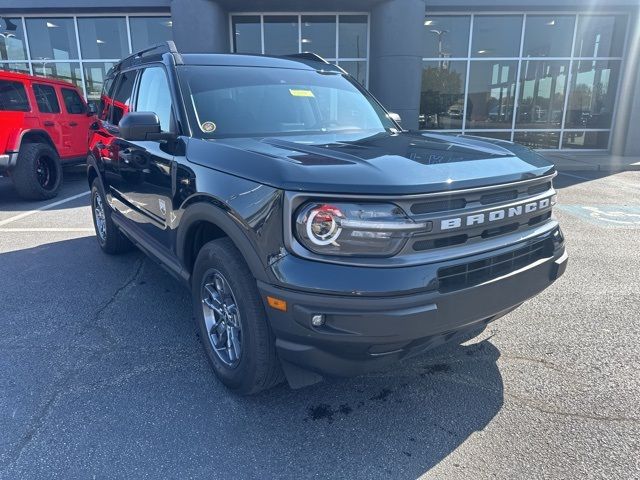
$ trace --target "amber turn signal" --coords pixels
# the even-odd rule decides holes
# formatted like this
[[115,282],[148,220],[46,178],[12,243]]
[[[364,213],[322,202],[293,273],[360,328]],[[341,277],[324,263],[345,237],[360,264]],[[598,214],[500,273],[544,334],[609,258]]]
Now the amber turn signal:
[[267,299],[269,306],[275,309],[280,310],[286,312],[287,310],[287,302],[284,300],[269,296],[267,296]]

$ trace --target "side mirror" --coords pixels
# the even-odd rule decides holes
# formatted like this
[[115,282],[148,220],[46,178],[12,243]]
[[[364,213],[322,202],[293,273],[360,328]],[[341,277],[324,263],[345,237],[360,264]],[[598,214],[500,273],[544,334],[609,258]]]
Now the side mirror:
[[88,103],[86,113],[88,117],[91,117],[97,115],[97,109],[94,103]]
[[160,136],[161,130],[160,122],[158,116],[152,112],[131,112],[124,116],[119,123],[119,136],[125,140],[134,141],[140,141],[156,139]]
[[401,118],[399,114],[393,112],[389,112],[388,117],[396,123],[400,125],[401,123]]

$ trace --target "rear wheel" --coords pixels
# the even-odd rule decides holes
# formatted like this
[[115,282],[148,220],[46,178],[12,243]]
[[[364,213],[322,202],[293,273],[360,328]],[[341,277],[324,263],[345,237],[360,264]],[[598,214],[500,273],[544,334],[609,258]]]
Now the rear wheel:
[[21,146],[18,156],[17,164],[12,174],[14,186],[22,198],[33,200],[43,200],[55,197],[59,191],[62,184],[62,167],[56,151],[48,145],[43,143],[26,143]]
[[239,394],[252,394],[269,388],[281,382],[283,377],[275,349],[275,343],[255,280],[240,253],[228,237],[212,241],[203,246],[197,257],[192,278],[192,292],[194,312],[204,350],[217,377],[230,389]]
[[131,250],[133,247],[132,243],[125,237],[114,223],[111,217],[111,210],[106,200],[100,180],[96,178],[93,182],[91,190],[91,201],[92,215],[97,239],[102,250],[109,254],[119,254]]

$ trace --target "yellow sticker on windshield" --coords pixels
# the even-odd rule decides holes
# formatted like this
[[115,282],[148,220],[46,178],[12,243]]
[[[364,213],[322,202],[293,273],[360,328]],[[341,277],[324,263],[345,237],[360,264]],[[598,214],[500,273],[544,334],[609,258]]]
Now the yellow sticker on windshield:
[[314,97],[314,93],[310,90],[296,89],[289,89],[289,91],[292,96],[301,97]]

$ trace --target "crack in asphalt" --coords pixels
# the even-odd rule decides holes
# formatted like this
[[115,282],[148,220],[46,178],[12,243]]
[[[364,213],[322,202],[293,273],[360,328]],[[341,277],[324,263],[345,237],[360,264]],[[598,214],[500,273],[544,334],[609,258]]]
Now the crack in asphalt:
[[109,347],[100,349],[95,351],[81,363],[77,362],[61,379],[55,382],[53,390],[49,398],[45,401],[40,410],[33,418],[23,435],[12,450],[8,452],[2,463],[2,467],[8,467],[19,460],[24,450],[30,443],[44,424],[60,397],[69,392],[74,391],[71,387],[73,382],[87,366],[91,365],[101,357],[114,350],[115,340],[109,331],[98,323],[104,312],[117,302],[122,292],[128,289],[141,275],[145,260],[143,256],[136,263],[134,271],[120,287],[116,289],[109,299],[99,307],[89,321],[85,324],[85,328],[81,330],[80,336],[93,327],[105,338]]

